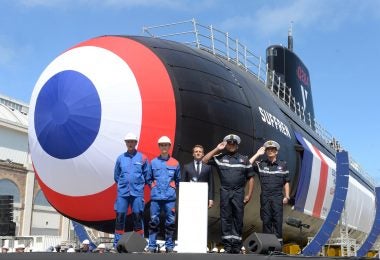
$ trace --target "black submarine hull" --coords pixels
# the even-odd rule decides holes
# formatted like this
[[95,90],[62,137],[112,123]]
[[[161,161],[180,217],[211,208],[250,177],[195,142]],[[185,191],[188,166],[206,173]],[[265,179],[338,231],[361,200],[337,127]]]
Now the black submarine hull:
[[[192,148],[196,143],[204,146],[206,152],[212,149],[222,140],[225,135],[232,133],[239,135],[242,141],[239,147],[239,152],[251,157],[265,141],[272,139],[277,141],[281,146],[279,157],[287,162],[291,180],[291,193],[293,198],[297,190],[301,167],[303,150],[296,138],[295,132],[299,133],[306,138],[331,159],[335,158],[335,151],[330,147],[296,114],[289,109],[262,81],[239,66],[230,62],[224,57],[212,54],[206,50],[193,48],[177,42],[148,37],[130,36],[105,36],[90,40],[89,42],[98,40],[111,42],[127,40],[147,49],[158,58],[167,73],[173,95],[168,97],[166,103],[158,104],[160,114],[170,113],[173,117],[175,122],[162,120],[156,125],[152,124],[150,129],[159,129],[160,135],[168,135],[163,127],[168,125],[173,134],[172,154],[182,165],[192,160]],[[102,231],[112,233],[114,228],[113,207],[115,195],[115,187],[109,188],[105,197],[98,193],[99,198],[102,198],[108,214],[96,216],[87,215],[83,218],[79,209],[75,212],[60,205],[52,192],[54,188],[44,183],[43,178],[38,177],[40,184],[49,202],[61,213],[71,219]],[[284,225],[284,241],[295,241],[305,244],[308,237],[313,236],[318,230],[323,220],[293,210],[291,204],[285,207],[284,215],[296,217],[311,225],[310,229],[301,232],[293,227]],[[252,201],[245,207],[244,226],[244,236],[261,231],[261,222],[259,214],[259,197],[260,191],[259,180],[255,178],[256,184]],[[216,204],[209,212],[209,240],[216,241],[220,240],[219,203],[219,180],[215,171],[216,185]],[[150,159],[157,155],[158,150],[155,146],[155,141],[158,136],[150,135],[149,131],[144,131],[140,137],[140,143],[145,139],[151,140],[151,145],[139,146],[139,150],[147,154]],[[138,69],[142,77],[150,78],[152,71],[145,69],[151,65],[142,61]],[[148,87],[159,93],[161,86],[161,82],[155,82]],[[146,201],[149,206],[149,188],[146,188]],[[362,236],[362,232],[354,231],[352,236]],[[153,101],[142,98],[143,105]],[[149,211],[146,207],[145,216],[149,216]],[[172,104],[166,108],[162,104]],[[157,115],[151,114],[152,119]],[[70,196],[73,202],[75,197]],[[36,166],[37,176],[39,171]],[[369,190],[373,188],[367,185]],[[365,179],[361,182],[366,184]]]

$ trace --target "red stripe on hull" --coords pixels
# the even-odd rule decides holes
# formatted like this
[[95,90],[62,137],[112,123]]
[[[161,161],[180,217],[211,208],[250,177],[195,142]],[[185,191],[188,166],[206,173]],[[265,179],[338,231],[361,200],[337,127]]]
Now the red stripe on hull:
[[321,165],[320,176],[319,180],[318,189],[315,202],[314,205],[313,212],[313,216],[318,218],[321,216],[321,212],[325,195],[327,183],[328,175],[328,166],[326,162],[320,152],[317,148],[313,146],[314,149],[321,161]]

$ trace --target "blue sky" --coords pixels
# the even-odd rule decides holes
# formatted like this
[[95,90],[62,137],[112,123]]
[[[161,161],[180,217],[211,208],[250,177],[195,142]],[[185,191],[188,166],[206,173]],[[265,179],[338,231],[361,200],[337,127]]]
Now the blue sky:
[[88,0],[0,0],[0,94],[28,103],[35,83],[46,66],[63,51],[80,42],[100,35],[113,34],[141,35],[143,25],[156,25],[196,18],[200,23],[213,26],[223,31],[227,31],[254,52],[264,57],[266,47],[271,44],[286,44],[289,24],[293,20],[294,50],[309,68],[316,118],[329,132],[337,138],[361,166],[380,183],[380,172],[379,157],[380,137],[379,101],[380,91],[379,67],[380,53],[380,1],[374,0],[359,1],[353,0],[255,0],[232,1],[228,0]]

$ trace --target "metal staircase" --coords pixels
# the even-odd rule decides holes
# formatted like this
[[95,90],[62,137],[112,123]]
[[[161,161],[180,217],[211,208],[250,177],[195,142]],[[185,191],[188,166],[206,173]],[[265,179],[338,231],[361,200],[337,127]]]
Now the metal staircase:
[[74,228],[74,230],[80,241],[81,242],[82,242],[86,239],[88,239],[90,242],[90,249],[92,250],[96,248],[96,246],[93,241],[97,240],[92,231],[88,232],[89,228],[88,228],[77,222],[73,221],[72,220],[72,224]]
[[[342,214],[342,216],[339,223],[339,237],[332,238],[327,241],[326,245],[322,249],[321,254],[324,256],[334,256],[349,257],[356,256],[357,250],[357,243],[356,239],[350,238],[350,234],[349,230],[350,230],[346,223],[347,223],[347,215],[345,209]],[[331,255],[330,248],[337,249],[338,249],[335,255]]]
[[350,238],[348,225],[347,224],[347,214],[345,209],[342,214],[341,222],[339,226],[340,230],[340,238],[338,242],[340,242],[341,252],[341,256],[356,256],[357,246],[356,239],[354,239]]

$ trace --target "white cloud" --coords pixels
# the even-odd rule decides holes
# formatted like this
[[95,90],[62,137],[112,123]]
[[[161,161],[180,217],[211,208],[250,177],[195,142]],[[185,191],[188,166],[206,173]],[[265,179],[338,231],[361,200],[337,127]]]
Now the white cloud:
[[[13,0],[25,7],[49,7],[54,8],[56,7],[75,8],[79,6],[87,6],[93,8],[102,8],[106,7],[115,8],[127,8],[142,7],[159,8],[163,8],[183,10],[188,10],[190,6],[195,8],[199,10],[200,9],[209,7],[215,4],[215,0],[199,0],[201,1],[184,0],[180,1],[176,0]],[[189,10],[194,10],[192,8]]]
[[342,26],[346,26],[346,23],[353,20],[358,21],[372,17],[376,19],[380,18],[380,1],[365,1],[359,2],[351,0],[342,1],[332,0],[320,0],[316,1],[306,0],[295,0],[293,1],[287,1],[275,2],[276,4],[280,3],[280,5],[270,4],[265,4],[257,9],[252,15],[241,15],[229,18],[224,21],[223,27],[231,31],[243,27],[248,28],[257,34],[266,37],[286,31],[289,27],[291,22],[293,22],[298,31],[305,30],[317,30],[326,31],[337,30]]
[[68,1],[62,0],[17,0],[14,2],[19,2],[17,3],[25,7],[34,7],[43,6],[50,7],[61,6],[65,4],[65,2],[69,2]]
[[106,5],[120,7],[127,7],[140,6],[161,7],[180,7],[182,6],[184,2],[180,1],[172,0],[106,0],[102,2]]
[[9,69],[13,70],[18,68],[30,55],[33,51],[33,47],[29,45],[14,41],[12,38],[4,35],[0,35],[0,64],[1,68]]
[[16,54],[16,51],[10,47],[9,46],[8,44],[0,40],[0,65],[2,66],[6,66],[10,64],[14,58]]

